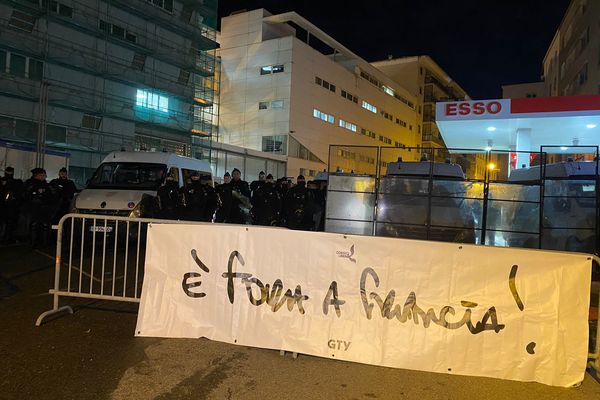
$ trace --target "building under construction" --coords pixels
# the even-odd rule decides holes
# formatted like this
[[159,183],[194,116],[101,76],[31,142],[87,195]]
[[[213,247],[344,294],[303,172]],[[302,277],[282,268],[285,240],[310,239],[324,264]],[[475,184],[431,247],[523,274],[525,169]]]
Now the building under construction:
[[35,166],[45,166],[51,178],[61,166],[69,165],[71,177],[80,185],[85,183],[106,153],[119,149],[159,151],[165,150],[199,158],[210,158],[210,142],[217,134],[218,64],[213,52],[216,47],[217,0],[0,0],[0,171],[9,164],[14,166],[18,177],[28,177],[29,170]]

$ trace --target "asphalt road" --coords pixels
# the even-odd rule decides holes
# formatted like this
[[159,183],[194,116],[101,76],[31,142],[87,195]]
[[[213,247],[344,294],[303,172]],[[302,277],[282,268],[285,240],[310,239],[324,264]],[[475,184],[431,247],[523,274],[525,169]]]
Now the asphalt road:
[[300,355],[296,360],[289,356],[281,357],[277,351],[238,346],[205,340],[135,338],[136,306],[94,301],[72,301],[76,308],[74,315],[65,315],[36,328],[34,324],[38,315],[51,307],[52,301],[47,292],[53,281],[53,257],[33,251],[26,246],[0,247],[0,285],[0,308],[0,399],[266,399],[470,399],[600,399],[600,385],[588,374],[579,388],[564,389],[537,384],[430,373],[371,366]]

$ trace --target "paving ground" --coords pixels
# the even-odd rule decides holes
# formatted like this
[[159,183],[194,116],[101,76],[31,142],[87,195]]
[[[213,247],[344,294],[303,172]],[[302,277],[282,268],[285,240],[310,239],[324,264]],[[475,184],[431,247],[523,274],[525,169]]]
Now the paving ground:
[[[34,323],[38,315],[51,307],[51,297],[46,293],[53,280],[53,259],[25,246],[0,247],[0,291],[9,297],[0,301],[0,399],[266,399],[469,399],[600,399],[600,384],[587,374],[583,384],[579,388],[563,389],[537,384],[419,372],[371,366],[307,356],[296,358],[282,357],[275,351],[237,346],[204,340],[135,338],[136,308],[128,305],[88,301],[78,302],[75,314],[61,317],[36,328]],[[12,286],[16,292],[9,296]]]

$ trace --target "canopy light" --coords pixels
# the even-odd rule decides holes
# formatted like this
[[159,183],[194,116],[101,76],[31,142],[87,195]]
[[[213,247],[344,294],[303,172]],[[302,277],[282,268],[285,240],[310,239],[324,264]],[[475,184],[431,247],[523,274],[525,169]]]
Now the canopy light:
[[491,126],[486,129],[491,132],[496,131],[497,128],[493,126]]
[[595,124],[588,124],[587,123],[586,128],[591,129],[595,128],[598,126]]

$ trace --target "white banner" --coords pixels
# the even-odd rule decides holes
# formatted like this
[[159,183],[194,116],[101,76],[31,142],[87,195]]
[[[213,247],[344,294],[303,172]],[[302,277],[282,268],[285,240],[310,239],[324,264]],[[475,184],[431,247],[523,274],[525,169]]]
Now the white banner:
[[570,386],[583,380],[587,358],[591,258],[582,254],[539,251],[323,233],[292,231],[282,229],[213,224],[199,225],[178,225],[158,224],[149,226],[145,275],[136,332],[137,336],[205,338],[241,345],[270,348],[389,367],[537,382],[558,386]]

